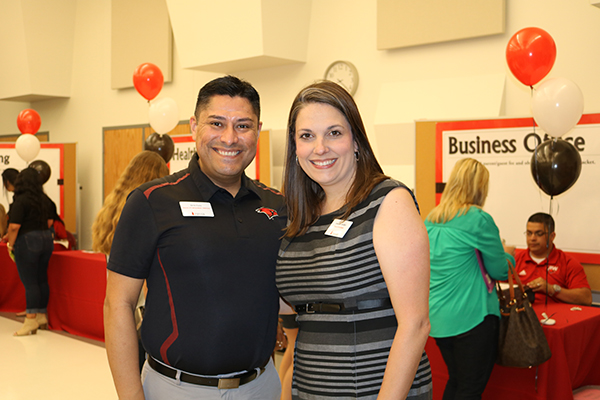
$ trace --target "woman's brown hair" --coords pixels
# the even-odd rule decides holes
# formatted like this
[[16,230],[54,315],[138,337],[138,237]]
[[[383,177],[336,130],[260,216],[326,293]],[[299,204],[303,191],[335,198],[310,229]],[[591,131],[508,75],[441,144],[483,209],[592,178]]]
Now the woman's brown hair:
[[387,178],[375,157],[369,142],[364,125],[357,106],[352,97],[344,88],[330,81],[321,81],[303,88],[293,101],[288,119],[287,134],[287,143],[283,189],[286,201],[289,223],[284,236],[291,237],[304,234],[310,225],[314,224],[321,214],[321,208],[325,195],[324,190],[303,171],[296,161],[296,121],[299,113],[307,104],[318,103],[330,105],[342,113],[350,125],[353,139],[357,146],[357,168],[354,180],[346,196],[346,209],[342,219],[347,219],[353,209],[368,196],[376,185]]
[[168,175],[169,171],[165,161],[158,153],[146,150],[136,155],[130,162],[119,178],[113,190],[106,198],[103,206],[97,215],[92,227],[93,239],[93,250],[108,255],[111,248],[115,230],[128,195],[132,191],[143,183]]

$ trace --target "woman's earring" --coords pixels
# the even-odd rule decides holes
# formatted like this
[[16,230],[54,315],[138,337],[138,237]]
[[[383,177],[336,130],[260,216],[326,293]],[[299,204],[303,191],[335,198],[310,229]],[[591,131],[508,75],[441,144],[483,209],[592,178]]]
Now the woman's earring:
[[296,154],[295,161],[296,159],[296,164],[299,165],[299,163],[297,155]]
[[354,152],[356,161],[360,160],[359,159],[359,152],[357,151]]

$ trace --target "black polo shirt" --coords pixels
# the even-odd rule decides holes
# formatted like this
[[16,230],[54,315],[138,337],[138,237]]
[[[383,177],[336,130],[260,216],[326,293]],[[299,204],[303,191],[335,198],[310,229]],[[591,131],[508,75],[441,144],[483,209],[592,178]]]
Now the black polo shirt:
[[[275,283],[275,267],[278,250],[286,221],[283,198],[279,193],[243,175],[241,188],[234,199],[229,192],[216,186],[200,169],[195,154],[187,169],[143,185],[131,193],[124,208],[114,236],[108,269],[130,277],[147,279],[148,290],[142,336],[144,347],[151,356],[175,368],[196,374],[215,375],[241,371],[257,367],[267,360],[274,348],[278,308],[278,294]],[[214,216],[185,216],[180,201],[212,210]]]

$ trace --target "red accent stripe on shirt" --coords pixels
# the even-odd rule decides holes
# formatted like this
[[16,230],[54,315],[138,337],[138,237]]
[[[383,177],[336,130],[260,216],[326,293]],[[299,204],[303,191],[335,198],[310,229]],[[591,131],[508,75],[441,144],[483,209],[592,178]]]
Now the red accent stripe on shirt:
[[166,186],[172,185],[176,185],[191,174],[187,173],[175,182],[169,182],[154,186],[153,186],[149,188],[144,191],[145,198],[149,198],[149,195],[156,189]]
[[160,351],[161,357],[163,362],[168,365],[172,365],[168,362],[167,351],[177,338],[178,336],[178,328],[172,295],[168,278],[161,260],[160,255],[158,249],[157,252],[158,260],[164,275],[167,292],[168,295],[169,305],[171,312],[171,316],[173,331],[161,346]]
[[255,181],[256,187],[265,191],[269,191],[277,195],[282,196],[283,196],[282,193],[267,186],[256,180]]

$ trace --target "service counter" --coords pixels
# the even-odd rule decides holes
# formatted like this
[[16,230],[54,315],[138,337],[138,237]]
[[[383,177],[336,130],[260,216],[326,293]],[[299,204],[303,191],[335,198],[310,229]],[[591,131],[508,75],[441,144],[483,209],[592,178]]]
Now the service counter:
[[[103,307],[106,285],[106,262],[104,254],[77,251],[55,251],[50,260],[48,271],[48,276],[50,291],[48,310],[49,328],[55,330],[63,330],[72,334],[100,341],[104,341],[103,318]],[[17,312],[25,310],[26,306],[24,288],[19,278],[16,265],[9,257],[5,243],[1,243],[0,248],[0,311],[9,312]]]
[[[577,306],[561,303],[549,302],[547,306],[543,303],[536,303],[532,306],[541,321],[543,311],[557,322],[552,326],[542,326],[552,352],[551,359],[537,367],[527,369],[503,367],[496,365],[482,397],[483,400],[508,399],[533,400],[550,399],[573,400],[572,390],[587,385],[600,385],[600,308],[580,306],[581,310],[571,310]],[[448,378],[447,369],[434,339],[429,337],[426,350],[430,360],[433,376],[434,400],[442,399],[444,387]]]

